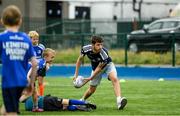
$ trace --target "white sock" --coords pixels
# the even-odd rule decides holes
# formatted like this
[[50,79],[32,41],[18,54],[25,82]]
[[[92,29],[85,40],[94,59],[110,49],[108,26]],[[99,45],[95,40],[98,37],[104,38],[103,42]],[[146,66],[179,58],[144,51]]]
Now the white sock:
[[120,103],[121,101],[121,97],[119,95],[117,98],[117,103]]

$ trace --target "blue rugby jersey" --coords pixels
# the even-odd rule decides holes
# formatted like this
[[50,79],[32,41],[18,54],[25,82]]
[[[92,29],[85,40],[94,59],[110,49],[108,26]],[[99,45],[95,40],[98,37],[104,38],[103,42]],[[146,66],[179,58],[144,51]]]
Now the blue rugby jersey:
[[81,50],[81,54],[85,56],[86,54],[87,56],[91,61],[92,69],[95,70],[99,63],[103,63],[108,64],[110,62],[112,62],[112,60],[110,56],[108,55],[108,51],[104,48],[102,48],[100,52],[95,54],[94,52],[93,54],[92,45],[85,45],[87,46],[83,46]]
[[23,87],[27,86],[27,77],[28,63],[29,59],[35,56],[34,51],[31,40],[29,38],[25,33],[19,32],[18,32],[5,31],[0,34],[0,53],[2,61],[2,88],[19,87]]
[[[46,62],[44,58],[38,60],[38,64],[37,71],[38,71],[46,67]],[[28,65],[28,72],[32,66],[30,62]]]
[[45,46],[42,44],[38,44],[40,45],[34,46],[33,47],[35,51],[36,57],[38,60],[42,58],[42,54],[45,49]]
[[38,69],[41,69],[45,67],[46,66],[46,62],[44,58],[43,58],[39,60],[38,65]]

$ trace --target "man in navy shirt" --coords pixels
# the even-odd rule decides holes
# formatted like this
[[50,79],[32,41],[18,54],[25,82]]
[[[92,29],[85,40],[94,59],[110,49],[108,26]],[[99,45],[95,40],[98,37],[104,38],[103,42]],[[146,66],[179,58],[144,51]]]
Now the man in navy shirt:
[[2,17],[1,16],[2,24],[5,26],[6,30],[0,34],[0,53],[2,61],[2,92],[3,100],[5,108],[3,106],[3,115],[17,115],[17,112],[19,112],[19,99],[24,88],[28,86],[27,76],[26,78],[28,67],[28,62],[31,61],[32,67],[31,79],[30,84],[30,89],[29,91],[31,94],[34,88],[34,79],[35,81],[37,62],[35,56],[33,47],[31,42],[29,38],[25,33],[21,32],[18,31],[22,21],[22,18],[20,10],[16,6],[12,5],[10,5],[3,10]]
[[85,55],[90,59],[92,67],[92,73],[90,77],[86,79],[90,80],[90,86],[85,93],[82,98],[82,100],[86,100],[89,97],[95,92],[98,85],[99,85],[102,78],[102,74],[105,73],[108,75],[108,79],[111,80],[114,88],[115,95],[117,98],[117,105],[119,110],[123,109],[126,105],[127,103],[127,99],[121,96],[121,93],[119,81],[117,77],[117,72],[112,60],[109,55],[107,50],[103,47],[103,40],[101,37],[97,36],[92,36],[91,45],[87,45],[82,47],[80,56],[78,58],[76,64],[76,68],[74,77],[74,81],[78,76],[79,69]]

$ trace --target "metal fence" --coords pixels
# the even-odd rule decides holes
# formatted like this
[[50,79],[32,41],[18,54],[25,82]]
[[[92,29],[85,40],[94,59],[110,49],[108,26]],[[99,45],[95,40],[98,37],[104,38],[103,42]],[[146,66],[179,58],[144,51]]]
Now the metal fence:
[[[21,30],[27,32],[30,30],[36,30],[41,34],[70,34],[89,33],[105,33],[109,34],[116,33],[127,33],[132,31],[133,30],[141,29],[143,26],[143,24],[148,24],[156,19],[145,19],[141,20],[133,19],[119,19],[115,20],[111,19],[93,19],[89,20],[81,19],[68,19],[50,18],[32,18],[30,19],[24,16],[22,26],[21,25]],[[1,29],[3,28],[1,27],[0,27]]]
[[103,37],[104,41],[104,46],[109,49],[122,48],[124,48],[125,43],[126,34],[94,34],[91,33],[87,34],[58,34],[52,35],[54,34],[41,35],[40,38],[41,42],[45,44],[48,48],[49,47],[56,49],[61,49],[74,48],[76,47],[85,45],[90,43],[90,39],[92,35],[98,35]]
[[[58,19],[40,19],[38,18],[29,20],[28,18],[24,18],[24,21],[21,27],[21,30],[27,32],[31,30],[36,30],[39,32],[40,36],[40,41],[47,47],[53,48],[57,50],[65,50],[71,48],[69,49],[79,48],[82,46],[90,43],[90,37],[93,35],[99,35],[103,37],[104,39],[104,45],[107,49],[119,51],[118,57],[123,62],[119,62],[119,64],[130,65],[128,64],[139,65],[145,65],[139,61],[135,61],[135,59],[141,59],[141,57],[146,57],[142,60],[147,64],[150,63],[149,58],[156,60],[157,61],[151,64],[159,65],[172,65],[170,66],[180,65],[180,54],[175,48],[176,43],[175,34],[171,34],[171,37],[168,37],[169,41],[170,42],[163,45],[165,46],[169,46],[170,44],[171,48],[166,52],[148,52],[133,53],[128,50],[129,48],[129,44],[127,38],[127,34],[128,34],[133,30],[141,29],[143,25],[151,22],[155,19],[147,19],[142,21],[127,19],[109,20],[111,19],[87,20],[78,20],[62,19],[64,20]],[[167,59],[167,55],[168,57],[168,62],[160,63],[158,62]],[[158,35],[157,33],[157,36],[162,36],[162,35],[166,36],[166,34],[162,34]],[[160,48],[156,47],[158,48],[154,48],[155,50],[156,51]],[[146,43],[140,43],[142,46]],[[160,50],[158,51],[162,51],[164,50]],[[0,28],[3,29],[1,26]]]
[[[178,65],[180,64],[179,60],[180,56],[179,49],[177,49],[175,48],[177,43],[180,44],[180,39],[179,37],[178,39],[176,34],[170,34],[172,36],[168,38],[167,39],[163,46],[167,46],[163,48],[162,49],[161,45],[154,47],[156,46],[150,46],[155,50],[152,50],[142,49],[140,52],[136,53],[129,51],[129,43],[127,39],[127,34],[125,33],[120,33],[116,34],[96,34],[97,35],[102,36],[104,39],[104,45],[107,49],[112,50],[119,50],[119,54],[116,54],[120,57],[118,58],[123,58],[123,64],[127,66],[128,64],[141,65],[145,65],[143,64],[136,64],[137,62],[141,62],[139,61],[134,61],[134,59],[138,59],[141,60],[141,57],[146,57],[143,59],[146,64],[148,64],[149,60],[149,58],[152,59],[157,60],[154,65],[168,65],[175,66],[176,64]],[[54,34],[41,35],[40,38],[41,42],[47,47],[53,48],[57,50],[63,50],[65,51],[67,49],[82,48],[80,47],[87,44],[90,44],[91,36],[94,35],[94,34],[90,33],[89,34],[86,33],[82,34],[60,34],[52,35]],[[164,61],[164,64],[158,62],[159,59],[159,62],[166,59],[170,62]],[[163,35],[162,34],[151,34],[158,37]],[[141,46],[148,43],[136,43]],[[169,34],[163,34],[164,36],[168,36]],[[180,34],[177,35],[180,36]],[[175,62],[178,61],[178,63]],[[168,59],[167,57],[168,55]]]

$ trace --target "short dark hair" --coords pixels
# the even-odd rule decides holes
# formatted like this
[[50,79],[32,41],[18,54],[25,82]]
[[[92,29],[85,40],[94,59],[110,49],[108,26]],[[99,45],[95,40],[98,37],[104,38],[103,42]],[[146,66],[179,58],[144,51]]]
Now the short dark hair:
[[91,42],[92,44],[99,43],[103,43],[103,38],[99,36],[92,36],[91,38]]
[[21,12],[18,7],[14,5],[11,5],[7,7],[3,10],[1,18],[2,24],[6,26],[15,26],[19,25],[22,18]]

